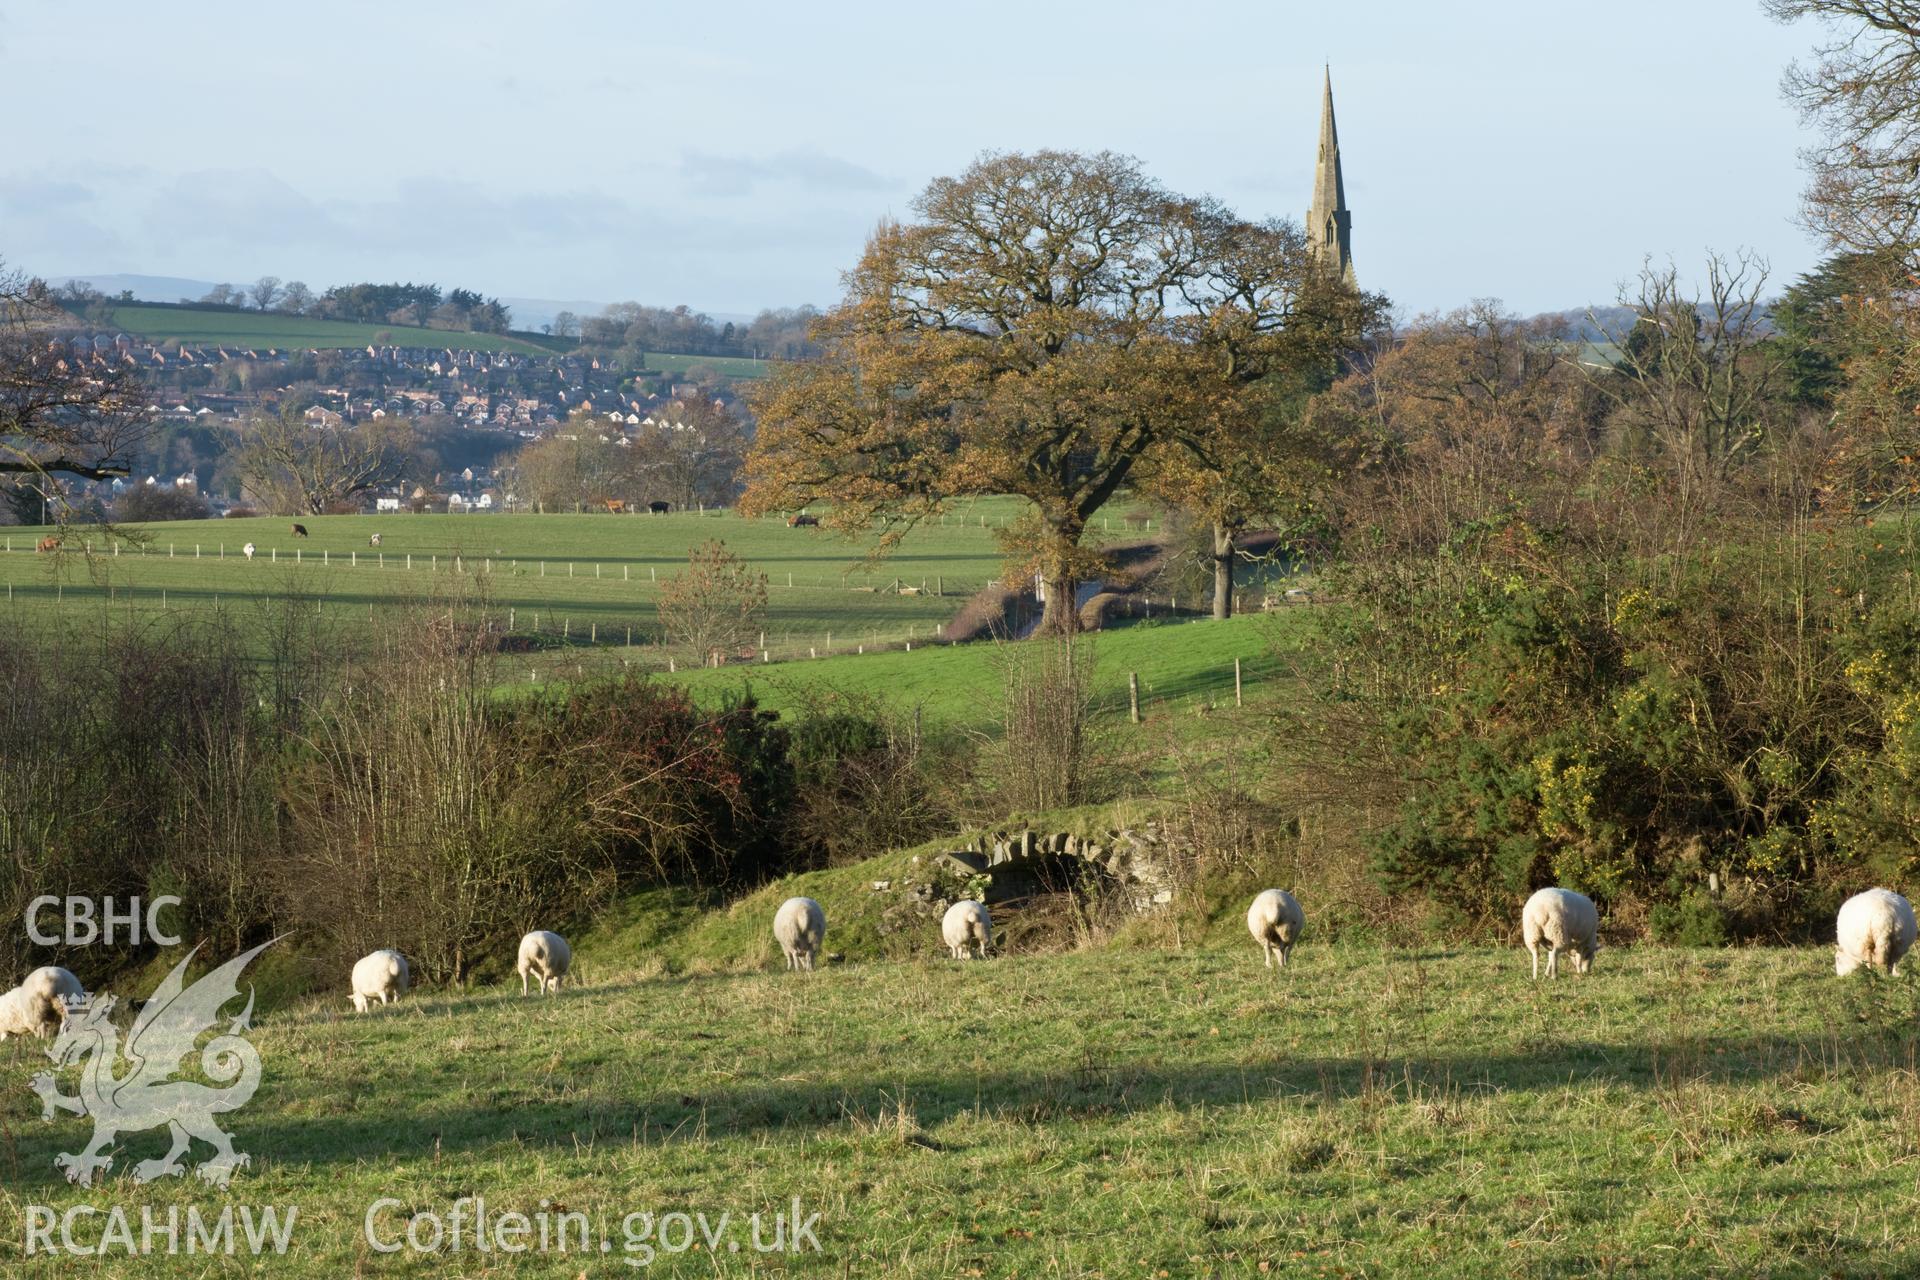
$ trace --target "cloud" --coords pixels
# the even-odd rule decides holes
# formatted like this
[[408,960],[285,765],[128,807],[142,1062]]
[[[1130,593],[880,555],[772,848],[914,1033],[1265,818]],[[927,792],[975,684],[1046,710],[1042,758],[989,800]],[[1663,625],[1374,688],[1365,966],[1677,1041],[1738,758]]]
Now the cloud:
[[145,229],[158,244],[229,243],[254,239],[307,242],[339,237],[345,229],[325,207],[272,174],[256,169],[221,169],[186,172],[167,180],[152,192]]
[[0,226],[4,226],[5,240],[0,242],[0,253],[17,264],[43,268],[69,254],[79,257],[117,254],[124,249],[124,240],[111,228],[112,209],[109,196],[88,184],[68,179],[13,174],[0,181]]
[[787,151],[764,157],[755,157],[688,151],[681,156],[680,173],[699,194],[737,197],[751,194],[762,184],[786,185],[810,190],[838,192],[891,190],[896,184],[871,169],[841,158],[814,151]]
[[638,297],[661,301],[691,300],[714,310],[753,311],[770,300],[821,299],[832,293],[837,270],[857,252],[871,219],[851,209],[868,201],[807,198],[801,188],[844,183],[858,189],[881,179],[857,166],[825,156],[797,153],[751,164],[736,182],[788,184],[789,198],[739,204],[688,201],[683,183],[561,189],[449,176],[334,182],[317,176],[290,181],[264,169],[224,167],[174,174],[97,165],[55,173],[0,173],[0,251],[11,265],[45,274],[123,272],[238,281],[268,272],[322,286],[357,279],[412,278],[530,296]]

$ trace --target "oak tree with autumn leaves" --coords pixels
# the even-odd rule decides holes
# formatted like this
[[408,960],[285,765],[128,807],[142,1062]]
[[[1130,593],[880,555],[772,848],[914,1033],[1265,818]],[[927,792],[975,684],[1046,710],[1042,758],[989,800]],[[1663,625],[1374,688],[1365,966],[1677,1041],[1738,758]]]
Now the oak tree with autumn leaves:
[[1099,510],[1120,491],[1160,474],[1181,493],[1208,488],[1174,474],[1211,466],[1223,477],[1242,474],[1224,463],[1238,448],[1256,445],[1245,399],[1274,365],[1299,302],[1319,273],[1297,229],[1286,223],[1247,223],[1212,201],[1169,193],[1126,156],[1047,151],[985,156],[958,177],[936,179],[912,204],[917,222],[882,224],[848,276],[847,295],[816,327],[821,358],[780,366],[754,397],[760,431],[748,458],[743,510],[754,513],[827,503],[826,523],[850,532],[880,527],[883,547],[956,497],[1010,493],[1028,499],[1031,516],[1006,532],[1009,569],[1037,573],[1047,588],[1043,629],[1065,632],[1076,625],[1075,586],[1100,568],[1100,556],[1083,541]]

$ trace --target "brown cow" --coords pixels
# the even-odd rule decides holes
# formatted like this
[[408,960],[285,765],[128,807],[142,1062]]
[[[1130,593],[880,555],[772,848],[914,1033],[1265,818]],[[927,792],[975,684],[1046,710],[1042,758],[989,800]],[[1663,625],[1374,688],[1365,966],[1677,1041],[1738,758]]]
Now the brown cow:
[[789,527],[809,527],[818,526],[819,522],[817,517],[807,513],[803,512],[790,517],[787,523]]
[[292,535],[304,538],[309,536],[308,531],[303,524],[295,523],[291,526]]
[[61,544],[58,536],[46,536],[39,540],[37,547],[38,552],[45,553],[57,551]]

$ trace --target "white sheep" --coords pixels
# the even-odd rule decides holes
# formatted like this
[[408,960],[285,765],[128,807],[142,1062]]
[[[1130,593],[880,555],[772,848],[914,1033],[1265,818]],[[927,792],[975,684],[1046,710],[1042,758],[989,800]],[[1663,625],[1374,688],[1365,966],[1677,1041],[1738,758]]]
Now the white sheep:
[[526,934],[521,941],[518,956],[517,971],[522,980],[523,996],[529,993],[529,975],[537,976],[542,994],[557,991],[571,964],[571,949],[566,940],[556,933],[544,930],[536,930]]
[[974,899],[963,899],[953,903],[944,914],[941,927],[943,939],[954,959],[968,959],[985,957],[993,942],[991,918],[985,905]]
[[242,546],[242,553],[249,561],[254,557],[256,550],[255,544],[249,541]]
[[351,993],[356,1012],[367,1012],[370,1001],[377,1000],[384,1005],[406,993],[410,985],[410,973],[408,963],[402,954],[389,948],[372,952],[355,963],[351,973]]
[[56,966],[46,966],[30,972],[18,986],[0,995],[0,1038],[31,1035],[42,1038],[53,1034],[65,1019],[68,1000],[82,997],[85,989],[71,972]]
[[1863,966],[1877,968],[1892,976],[1898,976],[1898,963],[1916,941],[1916,918],[1909,901],[1900,894],[1881,888],[1875,888],[1849,898],[1838,911],[1835,968],[1838,975],[1844,976]]
[[1558,977],[1557,956],[1563,950],[1570,952],[1575,973],[1588,974],[1599,945],[1597,938],[1598,919],[1595,904],[1585,896],[1563,888],[1551,887],[1539,890],[1528,899],[1523,909],[1522,924],[1524,942],[1532,957],[1534,979],[1540,976],[1539,949],[1543,942],[1548,951],[1546,973],[1549,978]]
[[1247,914],[1247,925],[1254,939],[1263,949],[1264,967],[1285,967],[1293,947],[1304,929],[1304,913],[1296,898],[1285,890],[1267,889],[1254,897]]
[[788,969],[814,970],[818,953],[823,941],[826,924],[823,908],[811,898],[795,897],[784,901],[774,917],[773,932],[785,955]]

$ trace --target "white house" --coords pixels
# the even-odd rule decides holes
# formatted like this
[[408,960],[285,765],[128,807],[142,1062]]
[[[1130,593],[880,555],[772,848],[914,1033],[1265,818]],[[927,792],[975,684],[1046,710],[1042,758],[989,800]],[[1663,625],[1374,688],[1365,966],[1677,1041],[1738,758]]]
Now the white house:
[[378,497],[375,506],[376,512],[397,512],[401,510],[401,499],[397,497]]

